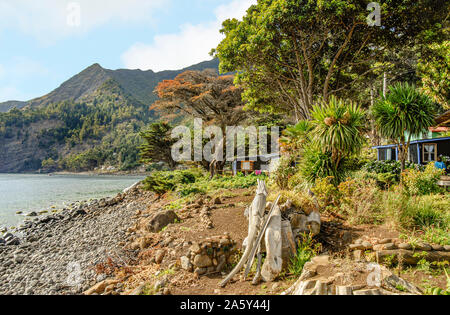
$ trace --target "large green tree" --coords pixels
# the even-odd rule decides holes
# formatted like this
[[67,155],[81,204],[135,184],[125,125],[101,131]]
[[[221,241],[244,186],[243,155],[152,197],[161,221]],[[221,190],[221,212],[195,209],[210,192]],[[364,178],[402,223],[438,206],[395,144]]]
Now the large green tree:
[[449,110],[450,108],[450,39],[440,44],[433,44],[429,46],[427,51],[422,54],[418,64],[418,70],[422,80],[422,87],[425,93],[431,97],[436,102],[443,106],[444,109]]
[[243,97],[248,107],[260,110],[290,113],[297,119],[310,119],[310,111],[317,98],[322,97],[326,102],[332,94],[345,94],[363,81],[366,75],[383,68],[387,50],[419,44],[424,38],[423,33],[428,31],[428,38],[440,38],[436,34],[441,31],[441,23],[448,13],[449,2],[444,0],[386,0],[381,3],[381,26],[369,26],[366,19],[370,13],[367,9],[368,1],[356,0],[258,0],[257,4],[251,7],[241,22],[235,19],[224,21],[222,32],[226,37],[213,52],[221,60],[220,67],[222,72],[237,71],[236,83],[244,89]]
[[176,142],[171,136],[172,127],[168,123],[162,122],[157,123],[153,123],[147,131],[141,133],[141,137],[145,140],[145,143],[140,147],[141,151],[141,161],[144,163],[153,163],[164,162],[168,164],[172,168],[176,166],[176,162],[172,159],[171,151],[172,145]]
[[428,132],[428,128],[432,126],[434,122],[434,111],[435,107],[432,100],[427,96],[419,91],[414,86],[407,83],[399,83],[389,88],[389,93],[374,104],[372,109],[372,113],[381,136],[392,141],[397,144],[399,155],[403,171],[405,167],[412,136],[419,136],[423,133]]

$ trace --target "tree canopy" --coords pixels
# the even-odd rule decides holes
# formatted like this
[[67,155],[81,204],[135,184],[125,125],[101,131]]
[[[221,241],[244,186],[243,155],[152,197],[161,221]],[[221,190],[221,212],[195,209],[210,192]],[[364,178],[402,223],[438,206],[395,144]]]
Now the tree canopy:
[[382,23],[381,27],[368,25],[367,18],[370,13],[367,9],[367,1],[355,0],[323,0],[319,1],[299,0],[259,0],[257,4],[250,7],[242,22],[235,19],[224,21],[222,32],[226,37],[213,52],[220,60],[220,70],[224,72],[237,71],[236,83],[244,89],[243,97],[248,107],[262,111],[293,113],[296,119],[310,119],[310,111],[317,98],[323,98],[326,102],[330,96],[344,94],[354,86],[375,70],[383,68],[387,52],[392,49],[419,44],[425,40],[440,40],[441,24],[448,12],[448,2],[443,0],[418,0],[384,1],[381,5]]
[[426,133],[430,127],[434,124],[434,105],[431,99],[427,96],[420,92],[413,86],[406,83],[401,85],[400,83],[391,87],[388,94],[375,103],[372,109],[372,114],[375,120],[378,130],[383,137],[391,140],[398,145],[399,159],[402,163],[402,169],[404,169],[412,136],[419,136],[423,133]]
[[215,123],[224,130],[226,126],[233,126],[238,124],[247,118],[247,114],[243,109],[242,97],[241,96],[242,90],[234,85],[234,79],[232,75],[220,76],[214,71],[207,70],[203,71],[187,71],[179,75],[173,80],[166,80],[158,84],[155,91],[161,99],[153,104],[152,109],[170,114],[179,113],[190,116],[203,119],[208,124]]
[[141,135],[146,142],[141,146],[141,157],[143,163],[153,163],[164,162],[168,164],[172,168],[176,166],[176,164],[171,155],[171,147],[176,141],[171,138],[171,134],[172,128],[169,124],[162,122],[158,123],[153,123],[147,131],[141,133]]

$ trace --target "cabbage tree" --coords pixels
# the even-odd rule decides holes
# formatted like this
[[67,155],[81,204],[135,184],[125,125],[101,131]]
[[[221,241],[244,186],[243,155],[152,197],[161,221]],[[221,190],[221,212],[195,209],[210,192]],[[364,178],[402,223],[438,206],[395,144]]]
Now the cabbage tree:
[[422,93],[413,85],[406,83],[398,83],[390,88],[388,94],[375,103],[371,110],[378,130],[383,138],[390,140],[396,144],[399,152],[399,159],[404,171],[412,136],[418,137],[427,132],[429,128],[434,124],[434,106],[433,102],[429,97]]
[[331,153],[331,159],[335,169],[339,169],[340,164],[344,158],[359,154],[365,143],[365,138],[364,133],[366,124],[365,111],[356,104],[350,101],[345,101],[341,99],[331,96],[328,102],[324,102],[314,106],[311,113],[315,127],[312,132],[313,136],[313,143],[324,152]]

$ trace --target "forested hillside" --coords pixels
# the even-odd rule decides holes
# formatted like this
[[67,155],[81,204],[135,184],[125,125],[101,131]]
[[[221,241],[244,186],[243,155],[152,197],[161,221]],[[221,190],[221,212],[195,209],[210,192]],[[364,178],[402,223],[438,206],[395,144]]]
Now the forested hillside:
[[[30,101],[24,109],[12,108],[9,112],[0,114],[0,172],[24,172],[41,170],[48,171],[62,170],[75,171],[93,170],[98,167],[111,166],[118,170],[128,170],[139,166],[139,148],[141,141],[139,134],[150,123],[156,120],[156,114],[150,110],[150,106],[157,98],[153,91],[157,83],[165,79],[172,79],[186,69],[178,71],[166,71],[158,73],[136,70],[106,70],[95,64],[62,84],[59,88],[43,97]],[[217,68],[218,62],[214,60],[187,68],[196,69]]]

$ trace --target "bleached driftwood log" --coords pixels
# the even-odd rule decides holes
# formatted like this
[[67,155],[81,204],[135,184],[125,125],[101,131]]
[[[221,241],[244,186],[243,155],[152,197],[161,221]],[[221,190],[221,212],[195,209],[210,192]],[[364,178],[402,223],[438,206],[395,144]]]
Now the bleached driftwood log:
[[[224,287],[228,281],[230,281],[235,274],[250,260],[250,263],[253,263],[253,258],[258,247],[257,239],[262,225],[268,192],[264,181],[258,179],[258,185],[255,198],[252,203],[250,208],[248,210],[248,216],[249,222],[248,235],[245,241],[244,240],[245,248],[244,253],[241,259],[237,265],[233,270],[220,284],[221,287]],[[250,258],[251,253],[252,257]]]
[[281,222],[281,213],[280,209],[277,204],[271,217],[270,222],[265,233],[265,240],[267,255],[264,264],[262,268],[262,277],[265,282],[269,282],[272,281],[281,273],[283,260],[282,259],[282,240],[281,229],[282,231]]
[[297,250],[297,246],[295,242],[295,238],[293,233],[292,228],[290,221],[286,220],[281,222],[281,236],[282,240],[281,241],[282,249],[283,269],[287,267],[288,267],[289,264],[293,256],[295,256]]
[[321,220],[320,213],[316,211],[313,211],[307,218],[307,226],[310,232],[313,236],[317,235],[320,233],[321,225]]

